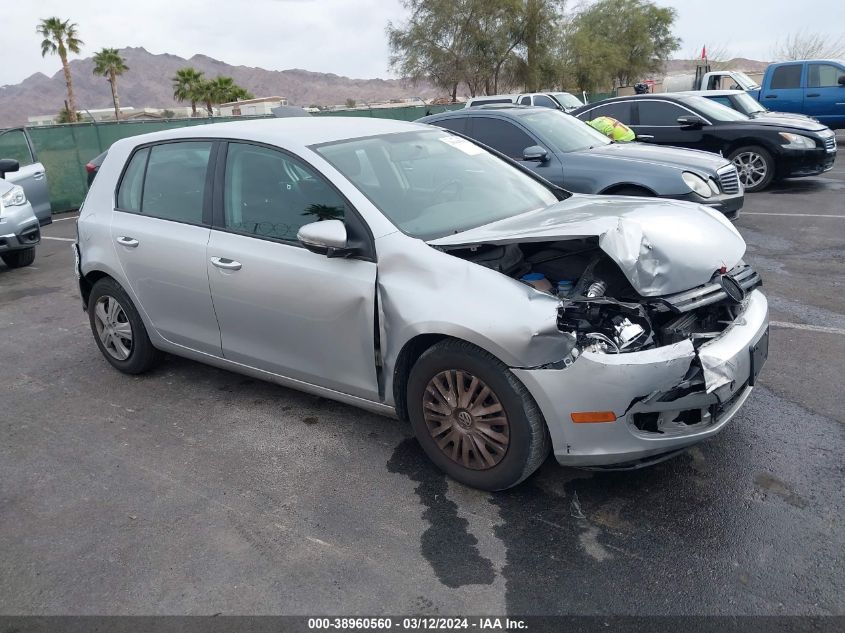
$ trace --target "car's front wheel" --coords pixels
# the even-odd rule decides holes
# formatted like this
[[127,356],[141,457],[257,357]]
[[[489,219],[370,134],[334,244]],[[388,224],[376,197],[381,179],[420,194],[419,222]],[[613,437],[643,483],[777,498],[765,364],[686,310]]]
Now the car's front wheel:
[[103,278],[95,283],[89,296],[88,309],[90,325],[96,342],[101,352],[108,362],[117,369],[128,374],[140,374],[152,368],[160,360],[161,353],[152,345],[140,315],[129,297],[120,285],[111,278]]
[[34,261],[35,257],[35,248],[33,247],[18,250],[5,253],[0,256],[5,264],[10,268],[19,268],[31,265]]
[[745,146],[733,151],[729,158],[737,168],[740,181],[747,192],[755,192],[765,189],[772,181],[775,176],[775,164],[772,155],[762,147],[754,146]]
[[417,439],[429,458],[451,477],[467,485],[486,490],[502,490],[518,484],[538,468],[549,452],[550,442],[544,419],[532,396],[506,366],[490,354],[467,342],[449,339],[435,345],[422,354],[411,370],[407,390],[409,416]]

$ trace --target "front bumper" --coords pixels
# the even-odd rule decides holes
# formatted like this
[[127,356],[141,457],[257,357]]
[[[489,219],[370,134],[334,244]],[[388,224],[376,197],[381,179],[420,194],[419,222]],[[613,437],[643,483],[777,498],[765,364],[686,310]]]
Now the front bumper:
[[0,253],[29,248],[37,245],[40,241],[40,231],[38,221],[24,227],[19,232],[0,235]]
[[836,157],[835,144],[832,152],[819,148],[812,150],[785,150],[778,160],[778,177],[785,178],[812,176],[821,174],[833,168]]
[[[695,350],[689,340],[656,349],[616,355],[586,352],[565,369],[511,369],[531,393],[544,415],[549,429],[556,459],[562,464],[582,467],[627,466],[640,462],[656,461],[659,457],[682,449],[718,433],[733,417],[751,393],[755,376],[765,358],[768,327],[768,306],[764,294],[756,289],[745,300],[741,314],[720,336]],[[608,423],[573,423],[571,413],[613,410],[617,421]],[[686,392],[681,388],[694,362],[700,364],[707,390]],[[647,426],[661,431],[643,429],[643,419],[650,421]],[[760,346],[761,352],[753,353],[754,346]]]
[[744,203],[744,193],[728,194],[722,194],[708,198],[704,198],[693,192],[689,194],[677,198],[709,207],[724,214],[729,220],[736,220]]

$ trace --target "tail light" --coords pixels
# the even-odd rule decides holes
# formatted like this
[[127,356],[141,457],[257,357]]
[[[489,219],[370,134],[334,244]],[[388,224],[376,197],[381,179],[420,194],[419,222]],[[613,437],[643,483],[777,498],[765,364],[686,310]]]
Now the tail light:
[[85,168],[88,173],[92,173],[96,172],[97,168],[97,166],[90,162],[85,165]]

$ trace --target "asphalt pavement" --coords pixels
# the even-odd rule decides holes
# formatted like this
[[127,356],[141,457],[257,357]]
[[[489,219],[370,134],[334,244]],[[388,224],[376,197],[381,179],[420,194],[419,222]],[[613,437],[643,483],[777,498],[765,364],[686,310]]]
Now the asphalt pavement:
[[635,472],[601,473],[563,468],[550,459],[528,482],[506,493],[484,493],[453,483],[429,464],[404,423],[172,356],[148,376],[129,377],[112,370],[95,347],[75,286],[70,245],[76,229],[71,215],[46,228],[33,266],[15,271],[0,269],[0,614],[771,614],[845,614],[845,414],[842,409],[845,342],[845,158],[841,150],[838,165],[825,176],[785,182],[764,193],[748,195],[738,227],[748,243],[747,259],[762,272],[772,318],[770,358],[757,387],[741,413],[720,435],[665,463]]

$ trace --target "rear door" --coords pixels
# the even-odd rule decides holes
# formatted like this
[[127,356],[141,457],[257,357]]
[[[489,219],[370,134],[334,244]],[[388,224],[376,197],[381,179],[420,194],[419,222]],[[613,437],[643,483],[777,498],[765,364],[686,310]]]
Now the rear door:
[[111,234],[114,248],[132,291],[157,332],[172,343],[216,356],[220,356],[220,333],[212,305],[206,262],[206,250],[210,234],[211,212],[211,191],[210,166],[215,143],[207,139],[156,144],[136,150],[126,166],[117,193],[117,207],[112,215]]
[[[353,210],[321,174],[299,159],[277,149],[248,143],[229,142],[224,169],[217,171],[218,209],[208,248],[207,272],[221,333],[224,356],[230,360],[307,383],[374,400],[379,400],[374,343],[376,262],[353,258],[331,258],[306,250],[296,238],[300,226],[316,221],[336,218],[350,223]],[[370,177],[363,164],[361,178]]]
[[845,121],[845,86],[839,84],[839,78],[845,75],[845,67],[829,62],[822,63],[807,63],[807,69],[806,88],[804,90],[804,113],[817,119],[822,123],[832,127]]
[[804,63],[799,63],[784,64],[775,68],[772,72],[767,85],[761,90],[761,103],[767,108],[774,111],[804,113],[804,91],[802,87],[802,75],[804,67]]
[[9,158],[19,161],[20,167],[19,172],[11,172],[6,175],[6,180],[22,187],[31,205],[36,216],[42,225],[52,222],[51,208],[47,184],[47,179],[43,165],[37,161],[28,135],[24,129],[16,128],[0,132],[0,158]]

